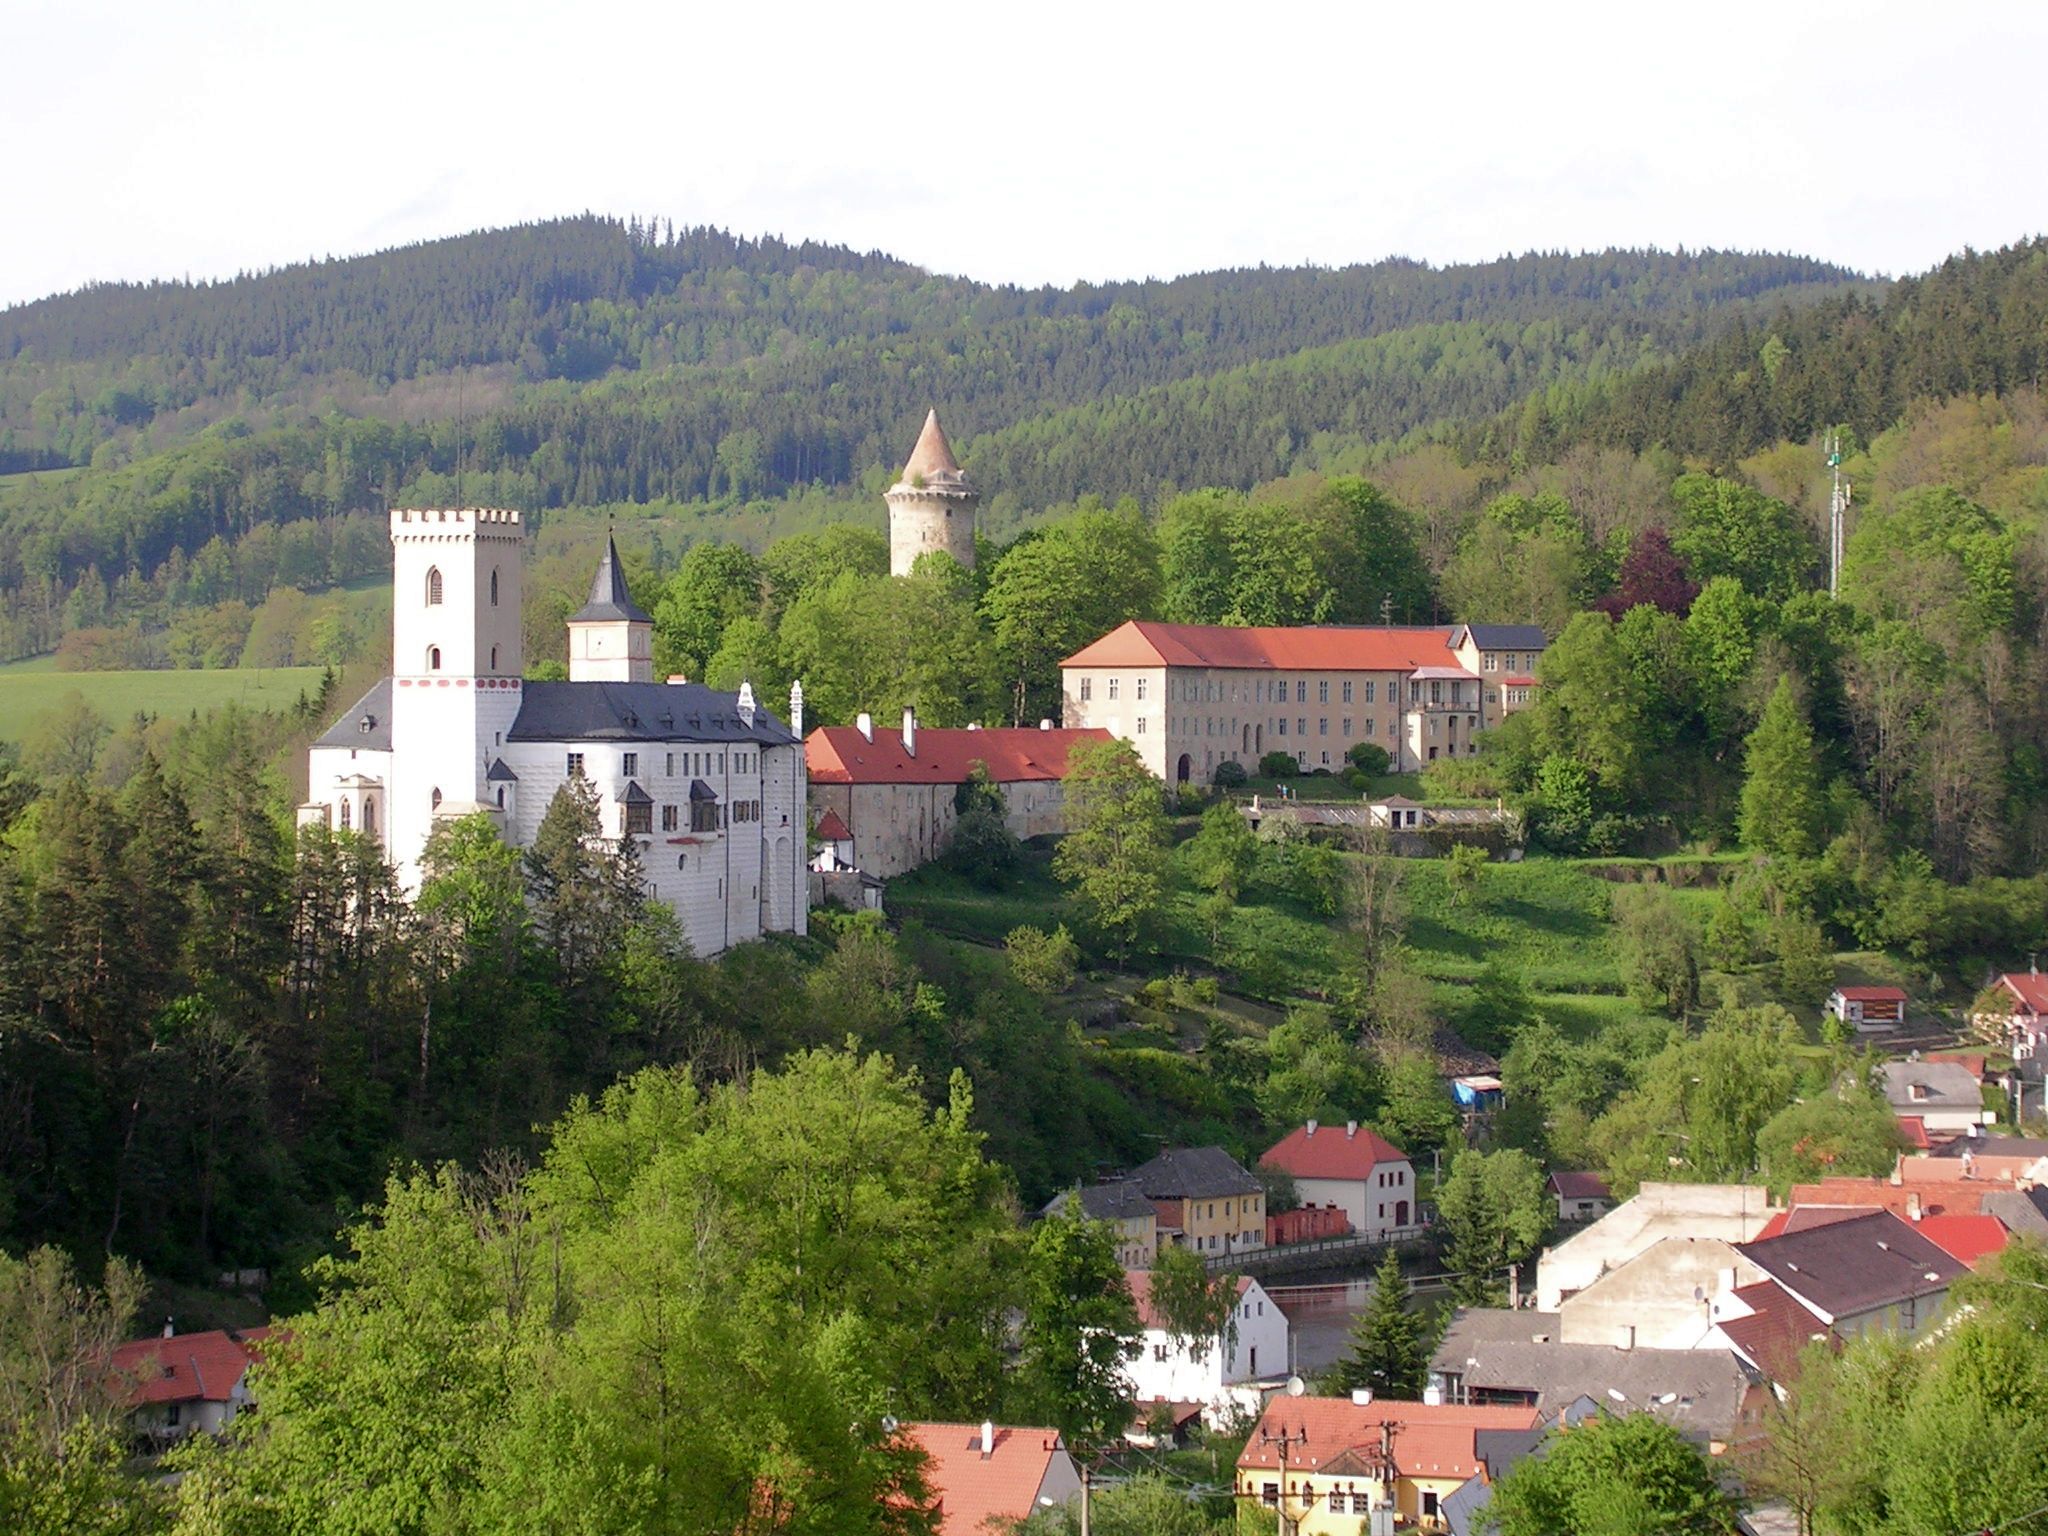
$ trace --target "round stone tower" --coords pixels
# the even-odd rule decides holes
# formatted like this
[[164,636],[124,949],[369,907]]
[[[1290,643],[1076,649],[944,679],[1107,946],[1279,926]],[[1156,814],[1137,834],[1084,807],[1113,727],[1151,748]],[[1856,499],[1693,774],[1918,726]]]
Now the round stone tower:
[[907,576],[919,555],[935,550],[951,554],[964,568],[974,568],[976,514],[980,498],[955,460],[934,408],[930,413],[899,481],[885,493],[890,515],[891,575]]

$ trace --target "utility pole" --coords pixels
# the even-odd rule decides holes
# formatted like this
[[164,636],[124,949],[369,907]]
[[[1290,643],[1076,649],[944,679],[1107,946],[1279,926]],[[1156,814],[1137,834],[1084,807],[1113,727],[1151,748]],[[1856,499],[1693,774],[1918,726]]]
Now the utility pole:
[[1283,1426],[1278,1432],[1260,1431],[1260,1444],[1276,1446],[1279,1466],[1278,1523],[1278,1536],[1289,1536],[1286,1474],[1289,1449],[1306,1444],[1307,1438],[1305,1428],[1291,1433]]
[[1831,477],[1829,540],[1829,594],[1831,598],[1839,596],[1839,584],[1845,541],[1846,512],[1853,494],[1853,486],[1843,479],[1841,471],[1842,452],[1839,432],[1829,432],[1824,439],[1824,450]]

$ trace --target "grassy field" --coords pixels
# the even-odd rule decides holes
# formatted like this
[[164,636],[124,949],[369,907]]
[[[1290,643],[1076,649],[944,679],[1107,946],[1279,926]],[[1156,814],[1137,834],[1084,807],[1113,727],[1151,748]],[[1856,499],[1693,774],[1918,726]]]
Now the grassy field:
[[181,716],[234,701],[259,709],[281,709],[294,704],[300,693],[317,691],[323,670],[316,667],[204,671],[57,672],[42,658],[0,669],[0,740],[21,741],[40,718],[72,694],[78,693],[111,724],[120,724],[140,712],[161,716]]

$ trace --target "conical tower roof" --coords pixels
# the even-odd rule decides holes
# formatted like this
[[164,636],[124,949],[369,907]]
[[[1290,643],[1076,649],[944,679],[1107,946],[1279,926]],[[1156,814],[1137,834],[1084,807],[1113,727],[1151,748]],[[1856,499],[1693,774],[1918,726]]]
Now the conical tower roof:
[[966,478],[954,455],[934,407],[929,411],[919,437],[899,480],[902,484],[966,489]]
[[594,576],[589,598],[584,607],[572,616],[569,622],[621,621],[651,623],[650,617],[633,602],[628,591],[614,539],[608,532],[605,552]]

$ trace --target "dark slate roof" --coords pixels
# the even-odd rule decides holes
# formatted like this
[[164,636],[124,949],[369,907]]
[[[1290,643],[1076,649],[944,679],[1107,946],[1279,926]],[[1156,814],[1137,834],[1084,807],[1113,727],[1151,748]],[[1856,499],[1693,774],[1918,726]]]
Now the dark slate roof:
[[1960,1159],[1965,1155],[2027,1158],[2048,1156],[2048,1139],[2013,1136],[1975,1136],[1963,1135],[1929,1152],[1931,1158]]
[[1168,1150],[1131,1172],[1130,1180],[1138,1184],[1147,1196],[1157,1199],[1202,1198],[1256,1194],[1263,1188],[1249,1172],[1219,1147],[1210,1147]]
[[740,718],[736,696],[697,684],[617,682],[527,682],[523,686],[521,708],[507,735],[513,741],[663,741],[752,743],[765,746],[794,745],[797,739],[768,711],[756,708],[751,726]]
[[486,778],[487,782],[518,782],[518,775],[508,767],[501,757],[494,759],[487,770]]
[[1535,625],[1474,624],[1466,626],[1476,646],[1483,650],[1508,649],[1542,649],[1548,644],[1543,628]]
[[2001,1191],[1984,1197],[1982,1208],[1985,1213],[1996,1216],[2013,1234],[2031,1237],[2038,1241],[2048,1239],[2048,1189],[2038,1188],[2023,1190]]
[[605,552],[596,571],[587,604],[570,618],[569,622],[596,621],[626,621],[651,623],[651,617],[633,603],[626,585],[614,540],[608,534]]
[[1737,1251],[1795,1296],[1837,1320],[1943,1288],[1967,1271],[1965,1266],[1889,1211],[1878,1212],[1737,1246]]
[[[391,751],[392,680],[387,677],[374,684],[355,706],[342,714],[332,726],[315,741],[314,747]],[[365,715],[373,722],[368,732],[359,728]]]
[[628,780],[621,798],[624,804],[633,804],[652,805],[654,801],[652,796],[634,780]]
[[716,792],[703,779],[693,779],[688,791],[688,799],[693,803],[714,802],[717,798]]
[[1044,1214],[1056,1214],[1066,1211],[1077,1199],[1083,1215],[1091,1220],[1106,1221],[1142,1219],[1156,1214],[1137,1181],[1125,1180],[1062,1192],[1044,1207]]

